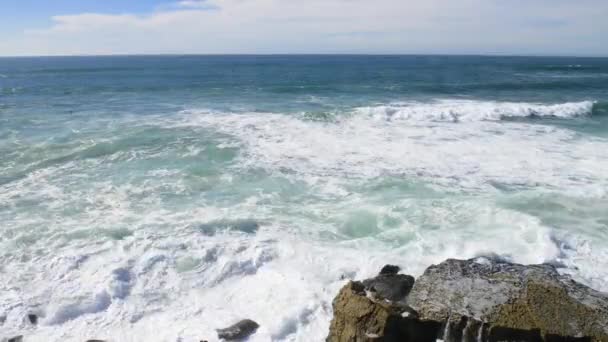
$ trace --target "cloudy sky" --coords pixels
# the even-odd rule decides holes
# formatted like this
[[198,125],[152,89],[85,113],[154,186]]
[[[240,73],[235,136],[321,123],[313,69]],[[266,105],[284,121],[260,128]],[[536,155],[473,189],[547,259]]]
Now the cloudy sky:
[[64,0],[0,0],[0,55],[42,55],[200,53],[385,53],[557,55],[608,56],[608,0],[326,0]]

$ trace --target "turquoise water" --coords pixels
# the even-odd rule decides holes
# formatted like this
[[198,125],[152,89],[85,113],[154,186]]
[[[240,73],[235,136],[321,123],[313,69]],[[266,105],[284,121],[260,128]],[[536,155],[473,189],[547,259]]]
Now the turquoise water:
[[[0,336],[26,332],[34,340],[81,340],[94,337],[128,341],[195,341],[215,338],[214,330],[242,317],[254,318],[262,325],[254,340],[323,341],[331,315],[331,301],[345,278],[369,276],[390,261],[416,277],[429,265],[450,257],[466,258],[494,253],[520,263],[551,262],[576,279],[604,292],[608,287],[608,59],[446,56],[152,56],[120,57],[0,58],[0,290]],[[36,328],[22,318],[30,311],[43,317]]]

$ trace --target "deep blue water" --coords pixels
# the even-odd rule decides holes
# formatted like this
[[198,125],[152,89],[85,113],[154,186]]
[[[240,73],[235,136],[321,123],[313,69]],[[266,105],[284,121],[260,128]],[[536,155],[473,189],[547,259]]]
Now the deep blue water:
[[[163,105],[205,105],[213,107],[266,111],[279,109],[320,111],[384,101],[448,97],[508,101],[564,102],[590,100],[605,102],[608,98],[608,58],[429,56],[280,56],[153,56],[1,58],[0,66],[3,105],[14,109],[33,108],[44,104],[68,110],[89,109],[99,101],[113,100],[125,110],[161,112],[166,109]],[[327,104],[303,106],[298,101],[304,96],[326,96],[332,98]],[[142,102],[148,102],[149,107],[140,108]]]

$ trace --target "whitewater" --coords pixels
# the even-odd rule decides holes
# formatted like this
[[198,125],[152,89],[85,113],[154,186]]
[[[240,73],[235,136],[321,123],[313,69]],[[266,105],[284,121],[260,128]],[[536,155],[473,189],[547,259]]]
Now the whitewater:
[[[574,59],[481,59],[445,56],[441,63],[453,79],[440,83],[435,57],[395,57],[253,57],[131,57],[0,61],[0,141],[0,338],[23,334],[30,341],[82,341],[95,338],[111,341],[217,341],[216,330],[248,317],[261,324],[251,341],[324,341],[332,315],[331,301],[347,279],[364,279],[389,263],[401,266],[404,272],[418,277],[427,266],[447,259],[497,255],[517,263],[552,263],[563,273],[597,290],[608,292],[608,140],[606,60]],[[28,313],[41,317],[36,325],[27,320]],[[475,73],[480,69],[493,70],[490,74]]]

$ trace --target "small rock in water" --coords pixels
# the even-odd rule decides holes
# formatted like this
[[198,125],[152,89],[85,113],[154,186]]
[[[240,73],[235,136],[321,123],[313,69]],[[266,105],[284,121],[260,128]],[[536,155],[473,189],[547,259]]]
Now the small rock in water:
[[396,275],[400,271],[400,267],[395,265],[385,265],[381,270],[379,274],[382,275]]
[[217,329],[218,337],[225,340],[230,341],[236,341],[241,340],[253,334],[259,328],[259,324],[252,320],[248,319],[244,319],[233,325],[229,327],[222,329]]
[[8,339],[7,342],[23,342],[23,337],[21,334],[20,336],[16,336]]
[[27,315],[27,317],[30,323],[34,325],[37,325],[38,321],[38,316],[35,314],[30,313],[30,314]]
[[0,315],[0,325],[2,325],[6,322],[7,316],[5,315]]
[[92,340],[88,340],[85,342],[105,342],[104,340],[90,339]]

